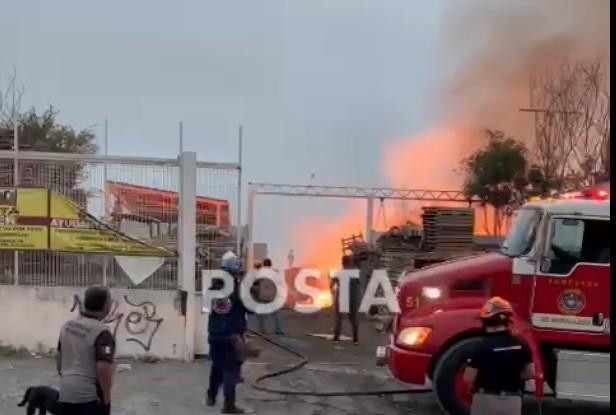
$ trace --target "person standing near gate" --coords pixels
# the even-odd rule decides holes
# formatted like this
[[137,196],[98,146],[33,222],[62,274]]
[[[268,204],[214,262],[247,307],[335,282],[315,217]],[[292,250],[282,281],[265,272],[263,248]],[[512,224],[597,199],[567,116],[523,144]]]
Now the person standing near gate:
[[[342,320],[343,314],[347,314],[352,328],[353,344],[358,345],[358,323],[357,316],[361,301],[361,284],[359,278],[351,278],[349,282],[349,304],[350,308],[348,313],[341,310],[340,297],[340,282],[336,277],[332,281],[332,289],[334,292],[334,300],[335,322],[333,341],[335,342],[339,341],[342,329]],[[352,269],[354,265],[352,257],[345,255],[342,259],[342,263],[343,269],[348,270]]]
[[[267,334],[266,323],[267,319],[273,319],[274,323],[274,333],[277,335],[284,335],[282,316],[282,310],[277,310],[267,314],[257,314],[259,332],[263,334]],[[258,282],[258,302],[263,303],[270,303],[277,297],[277,289],[275,283],[268,279],[260,279]],[[282,285],[282,278],[277,270],[272,268],[272,263],[271,259],[267,258],[263,260],[262,269],[269,271],[268,275],[273,276],[275,275],[281,285]]]
[[102,322],[111,310],[111,296],[108,288],[100,286],[94,286],[87,289],[84,296],[83,306],[78,317],[67,322],[61,329],[58,345],[58,352],[56,360],[58,373],[61,377],[58,403],[61,415],[110,415],[112,377],[114,369],[115,342],[109,328]]
[[511,304],[507,301],[499,297],[493,297],[485,303],[480,312],[480,318],[485,331],[482,341],[469,359],[463,377],[473,392],[471,415],[522,415],[522,396],[525,380],[534,378],[534,370],[530,348],[524,340],[514,335],[510,329],[514,313]]
[[[207,406],[214,406],[220,387],[223,386],[224,401],[223,414],[242,414],[246,411],[236,406],[236,386],[241,380],[241,367],[248,351],[244,337],[247,326],[246,316],[248,312],[240,298],[240,287],[241,267],[236,256],[224,258],[221,268],[232,276],[234,280],[234,290],[228,297],[212,299],[211,311],[208,321],[208,340],[210,348],[210,356],[212,363],[210,371],[209,386],[207,393]],[[211,289],[221,289],[222,280],[213,280]]]

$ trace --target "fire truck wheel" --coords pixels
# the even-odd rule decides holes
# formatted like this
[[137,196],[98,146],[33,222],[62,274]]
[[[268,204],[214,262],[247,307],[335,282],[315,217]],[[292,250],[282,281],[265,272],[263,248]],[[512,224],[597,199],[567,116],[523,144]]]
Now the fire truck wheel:
[[470,338],[454,344],[442,355],[437,364],[433,377],[433,389],[436,395],[439,405],[444,412],[449,415],[469,415],[470,411],[471,396],[469,391],[463,381],[462,376],[467,360],[470,356],[473,350],[480,341],[478,338]]

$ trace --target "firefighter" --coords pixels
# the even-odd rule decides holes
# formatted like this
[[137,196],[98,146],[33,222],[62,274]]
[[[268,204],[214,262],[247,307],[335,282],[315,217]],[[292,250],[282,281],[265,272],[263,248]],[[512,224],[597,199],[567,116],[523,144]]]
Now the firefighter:
[[464,379],[473,392],[471,415],[520,415],[522,411],[522,396],[525,380],[534,378],[534,370],[532,362],[532,355],[528,344],[522,339],[513,334],[511,330],[512,318],[514,314],[511,304],[507,301],[499,297],[493,297],[484,304],[480,311],[480,317],[485,332],[482,341],[477,347],[468,361],[464,374]]
[[[211,312],[208,323],[208,340],[210,347],[210,357],[212,361],[207,396],[207,406],[215,406],[219,388],[223,386],[224,401],[222,414],[242,414],[246,411],[236,406],[236,385],[242,381],[241,374],[241,367],[245,357],[246,345],[244,337],[246,329],[246,315],[248,311],[240,299],[239,288],[241,273],[239,261],[234,255],[223,259],[222,269],[233,276],[235,285],[232,294],[225,298],[213,299],[211,307]],[[222,281],[215,279],[212,283],[212,289],[219,289]]]

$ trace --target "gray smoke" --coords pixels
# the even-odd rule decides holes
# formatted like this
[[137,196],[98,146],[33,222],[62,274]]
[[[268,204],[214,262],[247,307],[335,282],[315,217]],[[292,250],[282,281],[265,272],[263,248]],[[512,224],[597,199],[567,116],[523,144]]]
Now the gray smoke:
[[565,59],[570,61],[589,60],[601,55],[608,63],[610,54],[610,34],[609,0],[470,0],[453,2],[443,19],[447,42],[445,48],[450,60],[458,62],[442,96],[446,98],[442,105],[446,118],[452,118],[478,128],[488,127],[505,129],[509,133],[521,136],[528,132],[529,117],[517,110],[529,104],[529,79],[531,74],[561,62]]

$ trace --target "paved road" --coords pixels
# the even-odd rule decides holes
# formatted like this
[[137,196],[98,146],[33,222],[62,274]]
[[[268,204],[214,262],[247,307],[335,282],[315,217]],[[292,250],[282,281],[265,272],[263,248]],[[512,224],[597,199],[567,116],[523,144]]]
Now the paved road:
[[[220,409],[206,410],[204,399],[208,365],[205,361],[196,364],[168,363],[151,364],[133,363],[131,371],[117,374],[114,390],[114,414],[125,415],[167,415],[175,413],[190,415],[219,413]],[[429,402],[422,404],[368,397],[356,398],[341,397],[324,400],[306,397],[286,397],[255,391],[247,384],[240,387],[239,394],[242,406],[254,409],[257,414],[329,415],[350,414],[367,414],[394,415],[408,412],[409,408],[421,409],[422,414],[436,413]],[[24,411],[16,406],[26,387],[33,384],[57,386],[57,379],[53,370],[53,361],[49,359],[21,359],[17,360],[0,360],[0,415],[22,415]],[[283,382],[269,382],[273,386],[296,389],[343,389],[382,387],[388,383],[384,376],[375,378],[357,368],[333,368],[328,365],[314,364],[300,374],[287,377]],[[274,366],[252,363],[245,367],[244,373],[248,383],[257,375]]]
[[[327,326],[326,322],[329,316],[296,319],[290,316],[286,322],[290,336],[283,338],[285,342],[309,355],[311,362],[304,370],[267,382],[272,386],[298,390],[344,390],[373,389],[399,387],[385,371],[374,366],[373,354],[374,346],[384,341],[368,322],[362,324],[362,345],[356,347],[346,343],[336,346],[329,342],[305,335]],[[157,363],[133,363],[130,371],[117,374],[113,394],[114,398],[113,413],[117,415],[165,415],[174,414],[197,415],[220,413],[220,408],[206,409],[204,399],[209,363],[203,361],[189,364],[173,362]],[[264,350],[260,358],[245,365],[244,372],[246,382],[239,390],[240,404],[258,414],[279,415],[286,414],[299,415],[399,415],[404,414],[435,415],[441,414],[431,395],[399,395],[384,397],[341,397],[322,399],[307,397],[291,397],[259,392],[250,387],[250,382],[257,376],[278,367],[291,364],[295,359],[277,350],[263,345]],[[26,388],[31,385],[57,385],[53,361],[49,359],[20,359],[0,358],[0,415],[23,415],[26,411],[16,406]],[[558,405],[548,404],[543,414],[572,415],[576,414],[595,415],[610,413],[593,407],[581,407],[562,403]],[[537,415],[536,405],[530,401],[524,414]]]
[[[145,363],[133,364],[130,372],[117,374],[114,390],[114,415],[166,415],[173,414],[198,415],[219,413],[219,409],[206,410],[203,397],[208,366],[206,362],[192,364],[174,363],[149,364]],[[241,405],[253,409],[255,414],[282,415],[347,415],[351,414],[382,415],[399,415],[403,414],[436,415],[440,413],[431,396],[361,397],[342,397],[323,399],[307,397],[287,397],[254,391],[249,385],[242,385],[239,392]],[[285,378],[283,382],[273,381],[268,383],[278,387],[315,390],[377,388],[391,386],[381,372],[370,373],[361,369],[348,367],[336,367],[326,364],[312,364],[308,369]],[[38,384],[57,386],[57,379],[53,371],[53,362],[48,359],[30,359],[8,360],[0,360],[0,415],[24,415],[24,410],[16,407],[27,385]],[[576,414],[597,415],[610,413],[593,407],[571,406],[565,402],[558,405],[548,404],[543,414],[572,415]],[[272,367],[268,364],[251,363],[245,369],[247,383],[257,375]],[[533,402],[529,402],[524,413],[530,415],[538,414]]]

